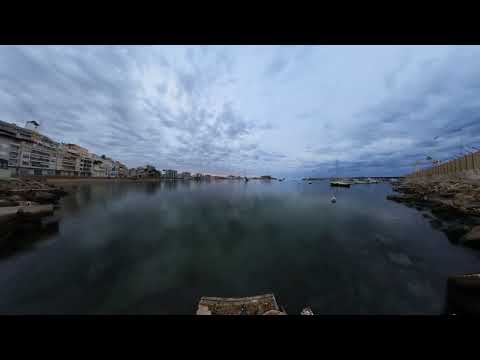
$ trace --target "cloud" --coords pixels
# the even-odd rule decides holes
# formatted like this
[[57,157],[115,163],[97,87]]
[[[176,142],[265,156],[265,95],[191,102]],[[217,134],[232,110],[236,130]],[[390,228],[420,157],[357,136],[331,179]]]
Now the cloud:
[[467,148],[480,145],[480,69],[477,65],[480,47],[400,46],[275,46],[254,47],[242,46],[0,46],[0,119],[22,125],[32,118],[40,122],[44,133],[59,141],[74,142],[87,147],[94,152],[107,155],[133,166],[150,163],[160,168],[177,168],[181,170],[262,174],[270,171],[275,175],[331,174],[338,159],[345,174],[365,175],[404,174],[410,171],[414,162],[427,156],[446,159]]

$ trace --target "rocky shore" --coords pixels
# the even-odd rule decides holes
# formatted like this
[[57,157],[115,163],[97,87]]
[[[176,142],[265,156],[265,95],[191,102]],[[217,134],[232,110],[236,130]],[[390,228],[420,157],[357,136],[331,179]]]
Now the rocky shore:
[[424,216],[430,219],[431,225],[445,232],[448,237],[452,242],[461,244],[475,248],[480,248],[480,181],[464,178],[430,177],[423,177],[421,178],[407,178],[397,184],[393,185],[393,190],[399,193],[387,196],[387,199],[401,203],[419,210],[427,210],[431,213],[424,213]]
[[0,180],[0,226],[2,230],[0,233],[0,254],[5,251],[13,249],[23,245],[23,240],[28,239],[29,232],[47,232],[58,229],[58,222],[54,216],[54,211],[58,206],[59,199],[68,193],[61,188],[48,183],[44,180],[30,179],[10,179],[6,180]]

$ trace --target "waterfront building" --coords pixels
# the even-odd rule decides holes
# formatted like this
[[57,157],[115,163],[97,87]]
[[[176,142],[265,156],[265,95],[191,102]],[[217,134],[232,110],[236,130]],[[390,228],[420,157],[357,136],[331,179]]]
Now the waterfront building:
[[146,165],[145,170],[147,176],[150,177],[161,177],[161,172],[158,171],[154,166],[150,165]]
[[74,176],[88,177],[92,176],[92,171],[93,162],[92,155],[87,149],[80,146],[76,144],[66,144],[67,152],[73,157],[75,157],[75,172]]
[[136,169],[137,168],[132,168],[128,170],[128,176],[131,177],[136,177],[137,174]]
[[102,154],[101,159],[104,171],[103,177],[114,177],[115,173],[116,175],[116,171],[114,168],[114,161],[110,158],[109,158]]
[[118,169],[118,176],[121,177],[127,177],[129,175],[127,166],[118,161],[116,161],[116,162]]
[[137,167],[135,170],[135,176],[141,178],[141,177],[145,177],[146,175],[146,169],[143,167]]
[[12,144],[16,137],[16,131],[13,130],[9,124],[0,121],[0,177],[9,177],[11,174],[11,170],[9,167],[10,153],[12,150]]
[[[34,121],[28,122],[24,128],[19,127],[15,124],[10,124],[2,121],[0,124],[0,131],[2,154],[2,159],[8,161],[8,167],[12,175],[55,175],[56,161],[56,155],[58,143],[45,136],[40,134],[35,131],[38,127],[38,123]],[[8,151],[8,159],[5,158],[5,151]]]
[[28,121],[23,128],[13,123],[0,121],[0,165],[3,169],[2,174],[9,173],[16,176],[82,176],[87,177],[91,176],[114,177],[127,175],[127,167],[104,156],[100,158],[86,149],[76,144],[59,143],[40,133],[40,124],[36,121]]
[[191,178],[192,177],[190,172],[183,172],[180,174],[180,178],[184,180],[190,180]]
[[168,179],[176,179],[177,177],[177,171],[175,170],[169,169],[165,169],[167,170],[163,170],[164,174],[164,177]]
[[106,175],[106,170],[103,161],[103,159],[99,156],[95,154],[92,154],[92,176],[95,177],[105,177]]
[[79,176],[80,164],[80,156],[78,152],[72,147],[62,143],[58,148],[57,155],[56,176]]

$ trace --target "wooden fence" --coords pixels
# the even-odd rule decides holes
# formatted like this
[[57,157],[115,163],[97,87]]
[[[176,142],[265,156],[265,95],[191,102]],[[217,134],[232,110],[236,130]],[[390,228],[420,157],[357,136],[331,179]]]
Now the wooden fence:
[[459,175],[468,171],[480,171],[480,151],[466,155],[460,158],[443,163],[426,169],[422,169],[415,172],[408,176],[419,177],[429,176],[450,175]]

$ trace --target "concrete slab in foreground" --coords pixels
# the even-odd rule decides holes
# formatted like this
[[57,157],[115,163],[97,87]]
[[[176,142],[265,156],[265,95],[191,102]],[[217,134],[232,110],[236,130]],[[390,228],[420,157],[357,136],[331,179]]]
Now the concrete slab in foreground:
[[198,306],[197,315],[262,315],[268,313],[280,313],[278,305],[273,294],[265,294],[256,296],[240,298],[205,297],[202,297]]

